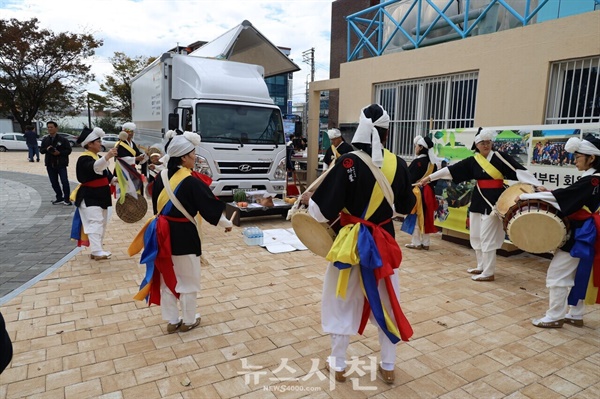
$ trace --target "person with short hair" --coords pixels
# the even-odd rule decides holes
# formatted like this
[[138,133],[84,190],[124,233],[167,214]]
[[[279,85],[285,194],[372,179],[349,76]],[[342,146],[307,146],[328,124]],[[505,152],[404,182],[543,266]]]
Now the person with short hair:
[[331,143],[331,145],[326,151],[324,155],[323,162],[323,171],[327,170],[340,156],[346,153],[353,151],[353,147],[344,140],[341,133],[339,129],[334,128],[328,130],[327,133]]
[[[41,144],[40,153],[45,155],[45,165],[53,189],[57,198],[51,203],[55,205],[63,204],[69,206],[73,203],[69,200],[70,192],[70,186],[67,173],[67,169],[69,162],[69,156],[72,151],[71,145],[67,139],[58,134],[58,124],[53,121],[47,122],[48,135],[43,138]],[[60,185],[62,183],[62,191]]]
[[540,328],[561,328],[565,323],[580,327],[584,326],[583,319],[586,304],[600,303],[600,143],[599,139],[590,134],[581,139],[574,137],[569,139],[565,145],[565,150],[575,155],[575,165],[579,171],[583,171],[581,178],[567,187],[559,188],[549,191],[543,187],[538,188],[539,192],[519,195],[518,200],[538,199],[547,202],[568,217],[571,234],[565,244],[556,250],[547,271],[546,284],[549,294],[549,308],[543,317],[531,321],[533,325]]
[[71,194],[71,199],[77,208],[73,218],[73,224],[71,238],[77,241],[78,246],[90,246],[91,251],[90,258],[96,260],[110,259],[111,253],[103,249],[102,242],[108,221],[109,209],[112,205],[111,194],[111,184],[113,180],[113,176],[108,169],[110,158],[115,157],[117,153],[117,148],[110,149],[102,158],[97,154],[103,150],[101,140],[105,133],[101,128],[96,127],[92,130],[85,128],[76,140],[85,150],[77,160],[76,169],[77,178],[80,183]]
[[493,209],[500,196],[505,190],[504,179],[515,180],[537,186],[542,186],[539,181],[510,155],[504,152],[492,150],[497,132],[490,129],[479,128],[471,148],[476,154],[444,168],[418,181],[421,187],[439,179],[451,180],[456,184],[474,179],[478,181],[472,193],[469,211],[470,243],[476,254],[477,266],[466,270],[473,275],[471,280],[481,282],[495,281],[496,251],[503,245],[506,234],[503,227],[503,222],[496,214]]
[[[198,228],[201,218],[213,225],[224,227],[226,232],[232,231],[232,222],[226,219],[223,214],[225,204],[214,196],[210,188],[193,169],[196,157],[195,148],[200,144],[200,136],[192,132],[179,132],[170,131],[164,136],[168,141],[165,147],[166,154],[161,160],[167,167],[156,177],[152,194],[152,200],[155,217],[147,222],[129,247],[128,254],[132,256],[144,249],[142,259],[147,265],[146,275],[140,286],[140,290],[135,299],[147,301],[148,305],[155,304],[160,305],[163,319],[168,322],[166,329],[167,333],[186,332],[200,325],[201,317],[196,315],[197,295],[200,290],[201,254],[201,239]],[[178,306],[178,300],[181,307],[181,318]]]
[[28,158],[29,162],[34,162],[34,155],[37,157],[36,161],[39,162],[40,160],[40,153],[38,143],[38,136],[34,129],[33,125],[27,125],[25,128],[24,136],[26,140],[26,144],[28,148]]
[[399,268],[401,260],[401,250],[394,236],[395,232],[392,219],[394,212],[409,213],[415,203],[406,161],[382,147],[387,139],[390,120],[386,111],[377,103],[362,108],[359,124],[351,143],[358,150],[342,155],[332,167],[314,193],[304,192],[301,202],[308,205],[308,213],[319,222],[333,221],[339,217],[342,226],[327,257],[329,261],[325,275],[322,298],[322,329],[331,336],[331,352],[326,364],[331,373],[335,371],[335,380],[341,382],[346,380],[346,354],[351,335],[363,332],[369,318],[377,325],[381,352],[381,361],[378,367],[378,372],[383,381],[391,385],[395,379],[396,345],[400,340],[407,341],[414,333],[400,306]]

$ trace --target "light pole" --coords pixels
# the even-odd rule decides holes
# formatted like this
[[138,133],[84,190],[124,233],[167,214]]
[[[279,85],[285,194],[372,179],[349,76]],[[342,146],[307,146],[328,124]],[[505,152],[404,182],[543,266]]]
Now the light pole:
[[91,129],[92,129],[91,120],[90,103],[89,92],[85,94],[87,94],[87,105],[88,123],[88,128]]

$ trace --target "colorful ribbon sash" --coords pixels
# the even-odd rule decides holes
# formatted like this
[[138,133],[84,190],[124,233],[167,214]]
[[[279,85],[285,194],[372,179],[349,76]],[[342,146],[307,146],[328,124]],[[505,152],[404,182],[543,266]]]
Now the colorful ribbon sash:
[[587,208],[583,208],[572,214],[568,215],[569,219],[581,221],[585,221],[581,227],[575,230],[575,243],[570,252],[571,256],[580,259],[577,268],[574,285],[568,297],[568,305],[575,306],[579,300],[584,300],[585,304],[590,305],[596,303],[600,305],[600,214],[596,212],[592,213]]

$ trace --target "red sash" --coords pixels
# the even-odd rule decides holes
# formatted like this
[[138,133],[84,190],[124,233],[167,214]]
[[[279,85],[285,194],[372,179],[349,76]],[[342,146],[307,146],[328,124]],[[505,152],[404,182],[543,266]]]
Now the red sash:
[[504,181],[500,179],[485,179],[481,180],[477,180],[477,184],[480,188],[485,189],[492,189],[503,188],[504,185]]
[[104,177],[86,182],[85,183],[81,183],[81,186],[96,188],[110,185],[108,179],[105,175]]

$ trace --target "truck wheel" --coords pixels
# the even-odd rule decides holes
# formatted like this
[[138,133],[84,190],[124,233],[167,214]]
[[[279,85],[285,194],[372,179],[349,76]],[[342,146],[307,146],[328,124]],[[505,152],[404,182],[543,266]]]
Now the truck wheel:
[[6,152],[7,150],[7,148],[3,146],[0,146],[0,152]]

